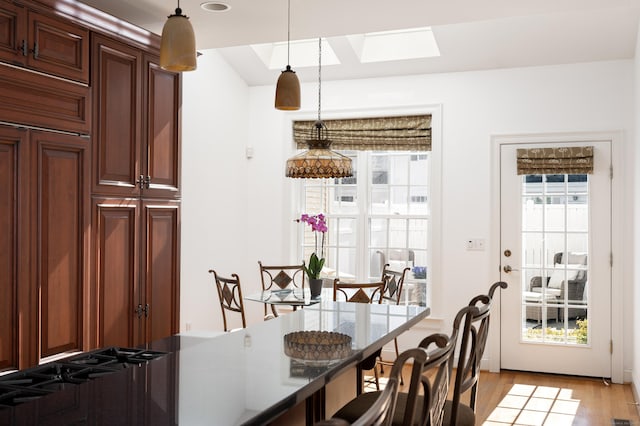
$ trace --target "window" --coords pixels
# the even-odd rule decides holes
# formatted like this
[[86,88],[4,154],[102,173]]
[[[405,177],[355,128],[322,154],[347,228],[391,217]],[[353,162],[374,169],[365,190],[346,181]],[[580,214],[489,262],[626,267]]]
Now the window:
[[[341,151],[353,159],[354,177],[338,179],[308,179],[301,181],[302,194],[300,212],[311,214],[324,213],[327,218],[328,230],[325,240],[325,253],[326,262],[323,276],[327,278],[339,277],[344,280],[365,281],[380,279],[383,264],[388,263],[396,270],[411,267],[403,292],[406,301],[424,305],[427,301],[426,283],[429,275],[425,273],[428,258],[430,221],[429,186],[430,153],[403,151]],[[308,227],[300,228],[304,230],[300,246],[304,260],[308,259],[314,248],[314,238]]]

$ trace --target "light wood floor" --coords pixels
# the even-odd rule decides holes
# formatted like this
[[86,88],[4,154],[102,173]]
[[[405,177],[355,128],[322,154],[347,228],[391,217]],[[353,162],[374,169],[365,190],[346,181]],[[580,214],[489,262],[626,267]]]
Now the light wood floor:
[[[503,371],[499,373],[481,372],[477,408],[477,426],[539,425],[552,426],[570,425],[575,426],[614,426],[613,419],[629,420],[631,425],[640,426],[640,419],[630,385],[606,384],[600,379],[583,378],[512,371]],[[385,368],[385,373],[389,372],[390,368]]]

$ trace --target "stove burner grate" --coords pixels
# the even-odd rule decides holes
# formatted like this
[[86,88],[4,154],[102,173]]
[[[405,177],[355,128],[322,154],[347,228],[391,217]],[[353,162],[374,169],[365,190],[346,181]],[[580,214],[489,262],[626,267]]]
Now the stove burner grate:
[[115,347],[111,347],[77,355],[29,369],[13,373],[0,377],[0,407],[8,407],[33,400],[53,392],[66,389],[116,372],[134,366],[138,366],[165,355],[165,352]]

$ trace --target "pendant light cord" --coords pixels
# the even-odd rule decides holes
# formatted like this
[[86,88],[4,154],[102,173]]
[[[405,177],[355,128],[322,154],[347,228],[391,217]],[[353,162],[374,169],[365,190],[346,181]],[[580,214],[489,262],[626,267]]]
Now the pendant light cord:
[[320,112],[321,114],[321,37],[319,37],[318,52],[319,56],[318,63],[319,63],[318,70],[318,121],[321,121]]
[[290,8],[290,0],[288,0],[288,7],[287,28],[287,66],[291,65],[290,64]]

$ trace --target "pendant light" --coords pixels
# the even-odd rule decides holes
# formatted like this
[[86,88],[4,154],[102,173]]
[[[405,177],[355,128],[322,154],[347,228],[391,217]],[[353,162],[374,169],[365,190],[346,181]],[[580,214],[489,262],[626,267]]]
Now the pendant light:
[[178,6],[175,10],[175,14],[169,16],[164,26],[162,31],[160,53],[160,65],[163,69],[176,72],[188,71],[195,70],[197,66],[196,61],[196,48],[194,31],[188,17],[182,14],[179,0],[178,1]]
[[353,175],[352,164],[351,158],[330,150],[331,140],[328,139],[328,131],[320,116],[321,112],[321,38],[319,38],[318,96],[318,118],[310,131],[311,138],[306,140],[309,149],[287,160],[286,167],[286,176],[293,178],[335,178],[348,177]]
[[299,80],[295,72],[291,68],[289,61],[290,47],[290,0],[288,0],[287,37],[287,62],[286,69],[282,71],[280,76],[277,82],[275,98],[275,108],[281,110],[298,110],[300,107],[300,85]]

